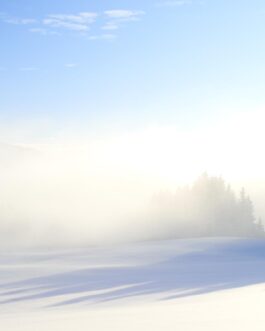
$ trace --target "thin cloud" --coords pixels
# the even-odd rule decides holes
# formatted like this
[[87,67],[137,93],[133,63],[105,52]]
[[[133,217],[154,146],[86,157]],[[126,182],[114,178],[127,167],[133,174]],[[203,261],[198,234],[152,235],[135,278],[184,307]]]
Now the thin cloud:
[[48,31],[46,29],[42,28],[32,28],[28,30],[31,31],[29,32],[41,34],[43,35],[47,35],[48,33]]
[[0,13],[0,18],[4,23],[18,25],[26,25],[37,24],[38,22],[38,20],[34,18],[23,18],[13,17],[8,15],[4,13]]
[[35,19],[24,19],[14,18],[10,18],[5,20],[6,23],[15,24],[20,24],[22,25],[35,24],[39,22]]
[[92,41],[99,40],[104,40],[111,41],[117,38],[117,36],[113,34],[100,34],[102,35],[97,35],[89,36],[89,38],[88,39]]
[[49,35],[55,35],[59,36],[62,34],[57,31],[55,31],[43,28],[31,28],[30,27],[29,32],[42,35],[44,36]]
[[118,30],[119,27],[118,24],[111,22],[106,23],[105,25],[103,25],[101,29],[104,30],[113,30],[111,31],[115,30]]
[[36,71],[40,68],[34,67],[22,67],[18,69],[21,70],[19,71],[26,72]]
[[72,15],[58,14],[49,15],[43,20],[43,24],[53,28],[65,29],[74,31],[85,32],[89,30],[92,23],[94,23],[98,15],[97,13],[87,12],[83,12],[76,15]]
[[105,17],[107,18],[107,22],[103,25],[101,29],[104,30],[118,30],[122,24],[130,22],[139,21],[140,19],[145,13],[144,11],[136,10],[131,10],[118,9],[114,10],[108,10],[104,12]]
[[67,68],[74,68],[78,66],[78,64],[76,63],[66,63],[65,66]]
[[176,7],[180,6],[189,5],[193,4],[193,1],[191,0],[170,0],[162,2],[156,4],[157,7]]
[[107,17],[113,19],[124,20],[128,20],[128,21],[132,20],[139,19],[140,16],[144,15],[144,13],[143,11],[135,10],[126,10],[121,9],[117,10],[108,10],[104,12]]
[[[61,35],[68,32],[74,32],[89,37],[90,40],[111,40],[117,37],[112,31],[117,31],[119,28],[127,23],[132,22],[139,21],[146,12],[139,10],[117,9],[107,10],[101,13],[93,12],[82,12],[75,14],[64,14],[60,13],[56,14],[50,14],[38,20],[36,19],[11,17],[4,13],[0,13],[0,20],[5,23],[20,25],[34,25],[27,28],[30,33],[38,34],[43,36],[50,35]],[[107,33],[100,33],[103,31]]]

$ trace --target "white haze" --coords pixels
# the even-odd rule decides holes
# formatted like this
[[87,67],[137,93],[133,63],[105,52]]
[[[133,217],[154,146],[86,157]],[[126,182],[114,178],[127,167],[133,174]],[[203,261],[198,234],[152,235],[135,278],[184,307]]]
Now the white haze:
[[[189,184],[205,170],[214,175],[221,175],[237,189],[244,185],[257,203],[259,215],[263,213],[260,197],[265,190],[262,186],[264,163],[261,154],[260,144],[264,132],[257,130],[257,126],[252,130],[249,121],[250,117],[246,116],[241,119],[240,129],[236,124],[240,123],[238,118],[232,121],[220,123],[211,128],[181,132],[173,127],[155,127],[137,132],[95,139],[71,137],[56,139],[51,143],[43,144],[32,143],[27,145],[3,143],[0,147],[0,237],[1,245],[10,246],[22,245],[27,246],[83,245],[132,240],[150,239],[160,231],[163,225],[155,226],[149,214],[150,201],[153,195],[161,190],[173,190],[180,185]],[[255,123],[260,123],[260,116]]]

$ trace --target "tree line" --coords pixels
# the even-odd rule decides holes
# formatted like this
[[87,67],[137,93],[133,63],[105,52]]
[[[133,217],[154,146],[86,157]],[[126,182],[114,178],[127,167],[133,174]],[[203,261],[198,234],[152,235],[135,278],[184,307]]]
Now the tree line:
[[177,237],[202,236],[229,236],[252,237],[264,237],[264,228],[261,219],[255,219],[253,204],[249,196],[246,194],[243,188],[238,196],[221,177],[213,177],[209,176],[205,173],[198,178],[192,186],[179,188],[175,193],[165,192],[161,192],[154,197],[152,203],[152,213],[157,223],[164,223],[163,231],[168,233],[161,234],[162,236]]

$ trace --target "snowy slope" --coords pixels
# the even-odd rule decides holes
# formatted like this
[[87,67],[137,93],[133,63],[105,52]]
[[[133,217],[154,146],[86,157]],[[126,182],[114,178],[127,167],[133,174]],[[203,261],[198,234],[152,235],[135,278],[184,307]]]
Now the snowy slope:
[[194,239],[159,242],[139,243],[130,245],[57,251],[22,252],[16,253],[7,252],[0,255],[0,330],[50,331],[65,330],[128,330],[213,330],[265,330],[265,316],[263,312],[265,305],[265,240],[225,239]]

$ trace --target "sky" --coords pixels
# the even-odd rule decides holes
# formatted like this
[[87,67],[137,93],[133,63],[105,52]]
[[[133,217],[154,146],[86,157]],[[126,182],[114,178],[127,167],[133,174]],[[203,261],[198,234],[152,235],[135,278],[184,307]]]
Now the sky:
[[[262,109],[264,104],[264,65],[265,46],[263,42],[265,6],[264,1],[210,1],[184,0],[104,1],[58,0],[37,2],[32,0],[0,1],[0,35],[2,42],[0,57],[0,86],[1,90],[0,117],[3,122],[27,127],[27,122],[38,128],[34,134],[41,138],[51,136],[66,128],[94,132],[106,132],[134,130],[154,125],[174,125],[179,128],[192,128],[205,125],[231,114]],[[21,140],[26,139],[21,132]]]
[[[100,196],[105,191],[104,202],[108,201],[114,186],[119,187],[115,202],[118,211],[121,201],[135,199],[144,192],[148,194],[166,188],[174,189],[177,185],[191,182],[204,171],[223,177],[237,188],[245,186],[264,217],[263,197],[265,193],[264,159],[263,155],[265,94],[265,41],[265,3],[261,0],[225,0],[221,1],[205,0],[155,0],[127,1],[47,0],[43,1],[23,0],[0,0],[0,36],[2,43],[0,57],[0,137],[1,162],[2,198],[9,196],[7,205],[19,200],[26,184],[28,194],[20,202],[21,206],[17,209],[23,214],[30,204],[38,196],[49,196],[50,204],[61,195],[60,207],[55,214],[47,215],[51,218],[59,216],[69,198],[62,194],[62,185],[73,187],[80,196],[80,201],[85,201],[84,183],[91,186],[90,195],[99,197],[95,206],[99,206]],[[43,154],[38,161],[32,160],[32,151]],[[36,206],[32,219],[39,213]],[[127,210],[135,209],[129,202]],[[45,203],[39,210],[46,209]]]
[[[108,137],[119,136],[124,142],[124,134],[140,132],[141,137],[157,130],[157,139],[164,139],[165,128],[187,136],[191,142],[202,138],[201,146],[208,138],[209,144],[216,140],[233,140],[237,131],[243,146],[250,140],[255,150],[259,150],[257,134],[261,136],[263,112],[265,102],[264,87],[265,56],[264,29],[265,4],[262,0],[246,1],[175,0],[115,1],[101,2],[55,0],[36,3],[32,0],[2,1],[0,5],[0,35],[2,42],[0,57],[0,114],[1,130],[0,141],[14,143],[45,143],[60,140],[81,140],[85,137]],[[231,148],[225,144],[222,149]]]

